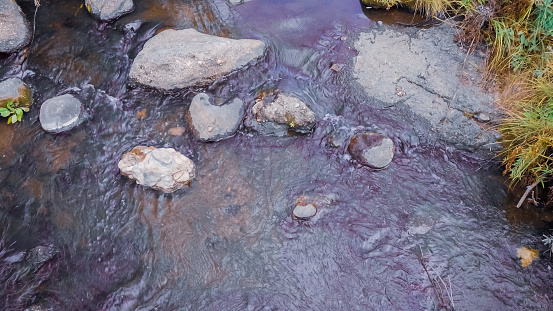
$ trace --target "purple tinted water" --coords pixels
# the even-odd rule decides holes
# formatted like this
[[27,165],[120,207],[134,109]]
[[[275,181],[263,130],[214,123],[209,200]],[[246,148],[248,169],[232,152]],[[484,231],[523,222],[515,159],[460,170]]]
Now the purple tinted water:
[[[349,48],[357,32],[376,24],[365,17],[358,1],[298,1],[254,0],[231,8],[224,0],[158,1],[137,1],[137,10],[113,23],[100,23],[91,18],[78,1],[43,2],[37,14],[37,33],[27,61],[22,55],[0,55],[0,78],[23,75],[34,91],[37,103],[20,124],[0,126],[0,223],[5,239],[0,268],[0,306],[7,310],[22,310],[32,304],[55,310],[437,310],[454,308],[458,310],[551,310],[551,258],[544,253],[539,230],[516,221],[505,183],[494,163],[480,160],[475,155],[428,140],[412,131],[414,127],[423,133],[428,130],[396,109],[375,109],[348,75],[355,51]],[[317,128],[311,135],[282,138],[262,137],[241,128],[235,137],[216,143],[203,143],[193,140],[183,116],[196,89],[165,94],[126,86],[131,61],[145,41],[165,27],[193,27],[208,33],[237,38],[259,38],[270,45],[267,57],[259,64],[206,89],[219,97],[241,96],[249,106],[261,90],[278,88],[301,98],[317,113]],[[121,176],[116,165],[122,155],[138,144],[174,148],[196,161],[198,176],[187,190],[168,194],[146,189]],[[344,148],[329,148],[328,139],[333,133],[356,128],[382,131],[394,139],[398,154],[387,169],[373,172],[350,161]],[[53,136],[42,131],[38,119],[39,106],[45,99],[69,91],[84,101],[88,117],[85,123],[66,133]],[[304,223],[290,217],[295,202],[302,195],[319,201],[317,217]],[[47,257],[47,264],[29,267],[29,255],[21,255],[39,245],[48,245],[56,255]],[[515,249],[522,246],[541,249],[542,255],[530,267],[522,268]],[[30,2],[20,3],[29,17],[35,11]],[[185,127],[183,135],[171,135],[170,128]],[[339,73],[330,69],[333,64],[345,65]]]

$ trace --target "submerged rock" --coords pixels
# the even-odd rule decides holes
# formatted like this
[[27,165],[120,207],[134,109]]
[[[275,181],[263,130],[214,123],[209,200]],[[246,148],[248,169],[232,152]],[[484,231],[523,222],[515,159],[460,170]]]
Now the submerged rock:
[[244,4],[243,3],[251,1],[252,0],[229,0],[229,3],[232,5]]
[[299,133],[309,133],[315,125],[315,114],[306,104],[299,99],[293,96],[284,94],[279,94],[274,101],[267,103],[263,100],[256,103],[252,108],[251,112],[253,117],[247,124],[263,135],[287,136],[289,129]]
[[353,158],[363,165],[368,166],[372,168],[379,169],[387,167],[393,159],[395,150],[393,142],[391,139],[384,135],[375,133],[362,133],[352,137],[348,150]]
[[265,43],[259,40],[245,39],[236,40],[204,34],[192,29],[177,30],[169,29],[158,34],[146,42],[142,51],[138,54],[133,63],[129,75],[130,81],[140,84],[164,90],[180,89],[200,85],[206,85],[218,78],[240,69],[251,63],[262,56],[265,51]]
[[210,103],[210,96],[204,93],[200,93],[194,97],[187,113],[187,118],[192,131],[195,137],[204,141],[217,141],[231,136],[236,132],[244,117],[244,108],[242,100],[237,98],[229,103],[219,106]]
[[69,94],[55,97],[48,100],[43,103],[40,109],[40,122],[43,129],[49,132],[57,133],[69,130],[80,124],[84,120],[83,113],[83,106],[80,100]]
[[19,78],[10,78],[0,82],[0,107],[5,108],[9,102],[13,102],[12,108],[21,107],[28,107],[32,105],[33,102],[32,89]]
[[158,148],[142,146],[137,146],[127,153],[123,155],[122,159],[119,161],[118,166],[122,174],[134,180],[139,184],[169,193],[184,188],[190,184],[195,175],[195,165],[191,160],[182,154],[171,148]]
[[88,11],[97,18],[104,21],[116,19],[117,18],[132,11],[134,8],[134,4],[132,0],[86,0],[85,3]]
[[35,270],[37,270],[43,265],[47,262],[52,259],[59,254],[59,248],[52,244],[48,244],[46,245],[40,245],[29,250],[26,254],[24,259],[27,264]]
[[27,45],[31,39],[31,35],[29,23],[16,2],[12,0],[0,0],[0,53],[11,53],[16,51]]

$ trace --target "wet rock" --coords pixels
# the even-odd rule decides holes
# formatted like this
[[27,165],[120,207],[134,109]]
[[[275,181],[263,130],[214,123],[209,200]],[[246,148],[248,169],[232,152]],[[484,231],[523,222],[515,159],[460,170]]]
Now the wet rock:
[[104,21],[116,19],[121,16],[130,12],[134,9],[134,4],[132,0],[86,0],[85,3],[88,11],[94,16],[99,19]]
[[20,107],[28,107],[32,105],[33,102],[32,89],[19,78],[10,78],[0,82],[0,107],[5,108],[9,102],[13,102],[12,106],[13,108]]
[[169,193],[184,188],[190,184],[195,175],[195,165],[190,159],[175,150],[171,148],[158,148],[142,146],[137,146],[123,156],[119,162],[118,166],[122,174],[134,180],[139,184]]
[[31,38],[31,35],[29,23],[24,15],[15,1],[11,0],[0,0],[0,53],[12,53],[22,48],[28,44]]
[[25,309],[25,311],[52,311],[55,309],[48,307],[47,307],[42,304],[35,304]]
[[348,150],[353,158],[363,165],[368,166],[372,168],[379,169],[387,167],[394,157],[395,148],[392,140],[385,135],[374,133],[362,133],[352,137]]
[[[409,120],[416,120],[421,122],[411,122],[414,132],[428,140],[437,138],[457,147],[473,151],[500,147],[496,142],[496,135],[492,127],[483,127],[471,117],[480,113],[491,122],[501,120],[501,114],[495,107],[496,94],[482,89],[479,83],[483,77],[476,66],[466,66],[466,64],[482,64],[484,59],[473,53],[469,55],[452,41],[457,29],[453,27],[446,24],[428,29],[393,29],[387,28],[361,33],[354,47],[359,53],[355,61],[354,76],[369,97],[377,100],[372,102],[378,108],[394,106],[406,114]],[[421,124],[428,124],[429,130],[421,130]],[[473,139],[464,139],[469,131]]]
[[232,5],[236,5],[251,1],[252,0],[229,0],[229,3]]
[[259,101],[251,109],[252,117],[247,124],[263,135],[287,136],[289,129],[299,133],[309,133],[315,125],[315,114],[306,104],[299,99],[293,96],[285,94],[279,94],[274,101],[267,103],[263,100]]
[[338,72],[342,69],[344,65],[342,64],[333,64],[331,67],[332,70],[336,72]]
[[187,120],[195,137],[204,141],[217,141],[231,136],[236,132],[244,117],[244,106],[242,100],[237,98],[226,104],[219,106],[210,103],[210,96],[204,93],[200,93],[194,97],[187,113]]
[[295,218],[305,220],[311,218],[316,215],[317,211],[316,205],[308,203],[307,204],[301,205],[300,204],[296,205],[293,211],[293,215]]
[[258,40],[244,39],[236,40],[204,34],[192,29],[176,30],[170,29],[161,32],[148,41],[141,52],[136,57],[130,71],[129,77],[132,82],[164,90],[182,89],[193,86],[206,85],[220,77],[241,69],[264,55],[265,51],[265,43]]
[[48,132],[57,133],[69,130],[80,124],[84,120],[83,113],[83,106],[80,100],[69,94],[66,94],[61,96],[55,97],[48,100],[43,103],[40,109],[40,122],[43,129]]
[[477,114],[476,113],[475,117],[477,121],[482,122],[487,122],[491,121],[491,117],[488,114],[481,112]]
[[24,261],[31,267],[35,270],[37,270],[43,265],[47,262],[55,257],[59,253],[59,249],[55,245],[51,244],[45,245],[40,245],[31,249],[27,251]]

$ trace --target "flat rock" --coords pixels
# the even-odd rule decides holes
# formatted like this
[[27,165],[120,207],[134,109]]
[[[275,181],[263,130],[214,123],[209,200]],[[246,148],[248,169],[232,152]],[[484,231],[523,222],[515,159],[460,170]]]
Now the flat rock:
[[194,97],[187,113],[187,120],[195,137],[204,141],[217,141],[231,136],[236,132],[244,117],[244,108],[243,101],[237,98],[223,105],[219,106],[210,103],[210,96],[204,93],[200,93]]
[[[477,66],[483,63],[483,58],[474,53],[469,55],[452,41],[457,30],[452,26],[444,24],[430,29],[399,29],[384,28],[361,33],[355,44],[358,55],[355,61],[354,76],[368,96],[376,100],[371,104],[378,108],[395,106],[411,114],[416,119],[427,123],[434,135],[419,133],[424,137],[436,137],[457,147],[470,150],[500,148],[496,143],[497,133],[488,127],[484,128],[470,116],[486,115],[492,123],[500,120],[502,116],[494,105],[496,98],[495,93],[483,90],[480,85],[482,75]],[[466,135],[472,136],[472,139],[465,139]]]
[[11,0],[0,0],[0,53],[12,53],[26,46],[30,42],[31,36],[30,25],[26,18],[15,1]]
[[99,19],[104,21],[116,19],[117,18],[132,11],[134,8],[134,4],[132,0],[86,0],[85,3],[88,11],[94,16]]
[[355,135],[352,139],[348,148],[350,155],[361,164],[372,168],[379,169],[387,167],[393,159],[395,151],[394,145],[391,139],[384,135],[376,133],[363,133]]
[[48,132],[57,133],[69,130],[80,124],[84,120],[83,113],[83,106],[80,100],[69,94],[55,97],[48,100],[43,103],[40,109],[40,122],[43,129]]
[[293,96],[285,94],[278,94],[274,101],[268,102],[264,100],[258,101],[251,109],[252,118],[249,120],[248,125],[260,133],[264,135],[287,136],[289,129],[299,133],[309,133],[315,127],[315,113],[301,100]]
[[218,78],[229,74],[242,68],[263,56],[265,52],[265,43],[259,40],[245,39],[231,39],[204,34],[192,29],[177,30],[169,29],[158,34],[146,42],[142,51],[138,54],[133,63],[129,75],[130,82],[152,87],[163,90],[171,90],[210,84]]
[[13,108],[20,107],[28,107],[32,105],[33,101],[32,91],[30,87],[19,78],[10,78],[0,82],[0,107],[6,108],[6,107],[9,102],[13,102],[12,106]]
[[139,184],[168,193],[187,187],[195,176],[195,165],[190,159],[172,148],[158,148],[142,146],[137,146],[127,153],[123,155],[122,159],[119,161],[118,166],[122,174],[134,180]]

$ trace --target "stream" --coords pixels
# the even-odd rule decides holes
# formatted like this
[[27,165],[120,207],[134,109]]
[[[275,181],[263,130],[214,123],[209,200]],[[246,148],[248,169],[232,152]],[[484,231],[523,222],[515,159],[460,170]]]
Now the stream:
[[[62,310],[542,310],[553,310],[553,278],[551,257],[541,240],[550,223],[546,220],[530,220],[525,210],[513,208],[519,196],[511,194],[496,159],[485,159],[443,143],[425,144],[413,134],[407,120],[393,108],[376,109],[349,74],[356,54],[352,43],[359,32],[379,25],[365,15],[359,0],[254,0],[233,6],[222,0],[135,0],[136,10],[110,23],[97,21],[82,6],[82,0],[42,1],[36,15],[36,33],[27,53],[0,54],[0,78],[21,77],[33,90],[35,103],[20,123],[7,125],[0,119],[0,234],[0,310]],[[205,88],[165,93],[126,84],[131,63],[146,41],[163,28],[191,28],[221,37],[262,39],[269,47],[265,58],[248,71],[238,72]],[[276,88],[304,99],[318,117],[314,133],[284,137],[265,137],[242,127],[233,138],[206,144],[194,139],[184,117],[193,96],[202,90],[222,97],[238,96],[249,106],[261,92]],[[197,176],[189,188],[169,194],[143,187],[121,175],[117,165],[122,155],[138,145],[173,148],[192,159],[197,165]],[[345,129],[385,132],[396,144],[395,158],[387,169],[372,170],[352,162],[346,149],[330,147],[328,137]],[[55,135],[44,132],[38,119],[40,104],[53,96],[70,93],[84,100],[87,121],[72,130]],[[290,216],[296,200],[304,195],[320,202],[316,218],[302,222]],[[540,257],[527,267],[522,267],[516,251],[521,246],[540,250]],[[31,22],[36,9],[32,1],[17,1]],[[332,64],[345,64],[343,71],[331,70]],[[173,128],[184,128],[182,135],[175,135]]]

